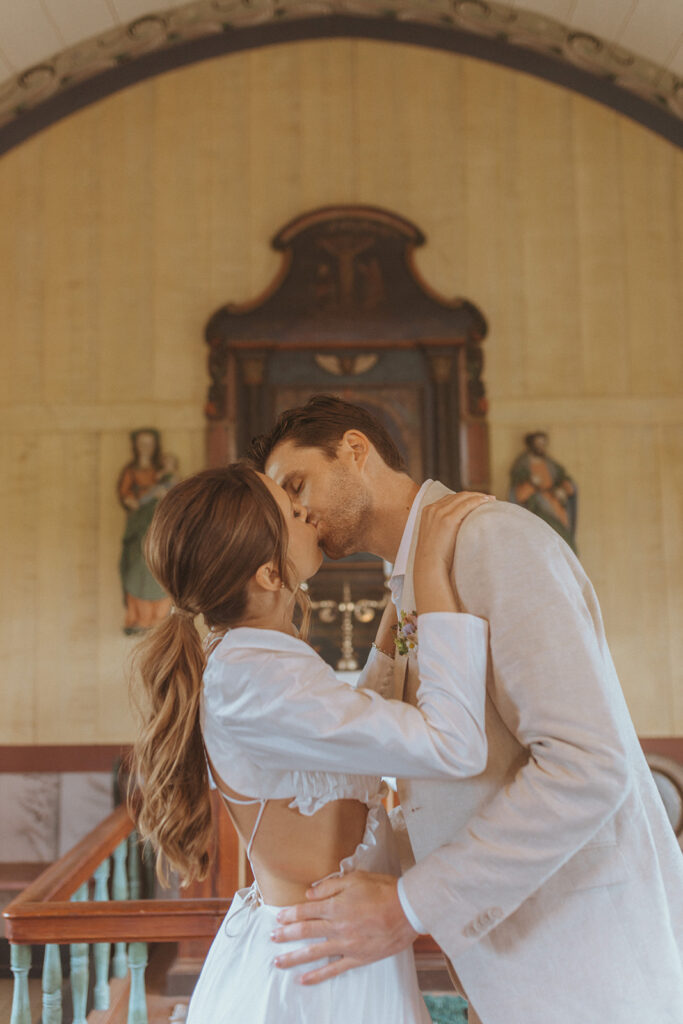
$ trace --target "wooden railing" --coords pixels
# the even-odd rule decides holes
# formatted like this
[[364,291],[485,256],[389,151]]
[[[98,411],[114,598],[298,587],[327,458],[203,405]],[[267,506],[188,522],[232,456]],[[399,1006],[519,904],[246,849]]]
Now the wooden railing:
[[223,898],[169,900],[141,899],[141,865],[139,845],[132,821],[125,808],[121,806],[64,856],[49,867],[4,909],[6,935],[11,945],[11,966],[14,976],[14,992],[10,1024],[32,1024],[28,982],[32,944],[46,944],[42,976],[42,1024],[62,1024],[62,971],[59,945],[70,945],[70,982],[74,1024],[85,1024],[90,970],[90,947],[93,943],[94,976],[93,1009],[108,1010],[110,1003],[110,977],[121,979],[131,972],[127,1024],[148,1024],[144,975],[147,962],[147,943],[213,938],[231,902]]

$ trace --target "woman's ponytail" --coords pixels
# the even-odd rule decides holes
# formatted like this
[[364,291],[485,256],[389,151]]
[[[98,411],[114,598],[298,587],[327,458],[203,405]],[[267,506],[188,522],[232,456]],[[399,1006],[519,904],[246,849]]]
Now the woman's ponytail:
[[171,615],[141,642],[135,657],[135,676],[145,682],[141,692],[134,697],[142,721],[133,753],[131,769],[131,805],[141,837],[151,842],[157,853],[157,872],[162,882],[167,882],[169,866],[178,872],[183,883],[206,877],[211,857],[212,821],[206,763],[199,719],[200,699],[205,660],[203,644],[191,616],[181,613]]

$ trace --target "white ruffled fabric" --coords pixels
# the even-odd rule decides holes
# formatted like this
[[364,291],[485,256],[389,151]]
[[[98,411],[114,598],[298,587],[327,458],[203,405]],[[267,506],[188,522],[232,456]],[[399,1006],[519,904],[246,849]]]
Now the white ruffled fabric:
[[313,815],[329,802],[344,799],[354,799],[366,804],[369,808],[377,806],[387,793],[388,788],[384,782],[374,776],[369,776],[338,773],[333,774],[321,771],[293,772],[292,784],[295,788],[296,795],[288,806],[307,816]]
[[[418,988],[412,949],[356,969],[314,986],[301,986],[296,980],[300,974],[326,962],[326,958],[301,968],[279,969],[271,964],[275,956],[311,944],[312,940],[274,944],[270,937],[280,908],[264,904],[255,882],[253,886],[237,893],[210,950],[190,1003],[186,1024],[365,1024],[430,1024],[430,1017]],[[397,875],[399,870],[390,824],[379,794],[375,794],[368,815],[364,836],[354,853],[340,862],[339,874],[361,870]]]

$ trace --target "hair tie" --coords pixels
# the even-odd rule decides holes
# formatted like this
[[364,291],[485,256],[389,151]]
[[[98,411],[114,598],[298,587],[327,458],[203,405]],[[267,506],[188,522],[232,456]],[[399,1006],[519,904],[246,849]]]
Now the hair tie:
[[177,616],[181,618],[185,618],[193,621],[197,614],[186,609],[181,608],[177,606],[173,605],[171,608],[171,614]]

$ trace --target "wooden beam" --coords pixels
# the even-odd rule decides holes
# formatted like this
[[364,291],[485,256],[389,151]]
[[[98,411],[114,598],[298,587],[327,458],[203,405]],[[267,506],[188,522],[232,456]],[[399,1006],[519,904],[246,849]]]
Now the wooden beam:
[[6,938],[14,944],[139,941],[146,942],[171,942],[187,939],[214,937],[232,901],[224,898],[207,899],[114,901],[106,902],[93,901],[83,902],[60,901],[40,902],[22,902],[16,899],[4,912]]

